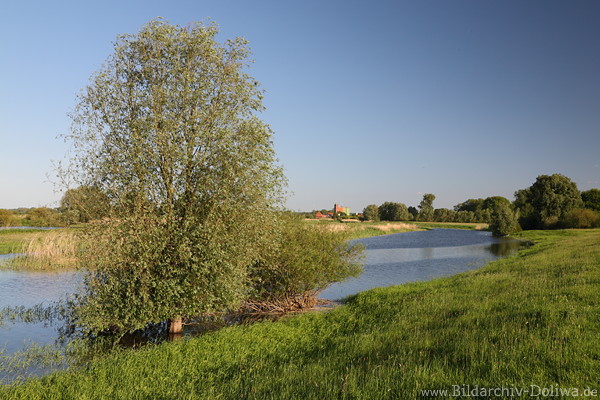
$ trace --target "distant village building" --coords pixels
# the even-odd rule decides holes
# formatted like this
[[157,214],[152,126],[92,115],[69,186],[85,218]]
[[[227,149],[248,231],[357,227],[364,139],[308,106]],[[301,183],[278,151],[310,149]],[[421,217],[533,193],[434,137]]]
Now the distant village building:
[[338,204],[334,204],[333,212],[335,216],[336,215],[339,213],[343,213],[347,215],[350,215],[350,208],[348,207],[344,207]]
[[326,213],[325,214],[320,211],[318,211],[315,213],[315,217],[316,219],[331,218],[333,217],[333,213],[330,212]]

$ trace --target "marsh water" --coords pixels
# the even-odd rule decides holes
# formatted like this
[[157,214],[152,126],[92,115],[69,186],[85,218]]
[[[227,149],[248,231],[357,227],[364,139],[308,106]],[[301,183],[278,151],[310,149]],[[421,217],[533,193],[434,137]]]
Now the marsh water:
[[[359,277],[333,285],[321,293],[322,298],[332,300],[340,300],[347,296],[375,287],[387,286],[451,275],[480,267],[487,262],[509,254],[517,249],[521,242],[494,238],[489,232],[444,229],[394,234],[355,240],[366,246],[364,271]],[[74,292],[81,279],[74,272],[37,272],[0,269],[0,309],[20,307],[48,306]],[[60,334],[66,323],[61,319],[27,322],[18,319],[12,320],[5,315],[0,321],[0,356],[8,356],[32,346],[60,345]],[[0,382],[14,379],[13,373],[0,369]],[[39,375],[48,372],[49,368],[28,368],[27,374]],[[0,263],[4,260],[16,255],[0,255]]]

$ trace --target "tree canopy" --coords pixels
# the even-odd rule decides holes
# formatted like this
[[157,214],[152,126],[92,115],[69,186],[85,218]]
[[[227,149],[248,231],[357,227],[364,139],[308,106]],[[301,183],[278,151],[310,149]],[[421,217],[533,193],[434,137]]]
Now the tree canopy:
[[554,226],[559,220],[573,210],[582,206],[581,195],[576,184],[567,177],[560,174],[555,174],[551,175],[541,175],[537,177],[535,182],[528,189],[516,192],[517,204],[522,204],[523,208],[520,211],[521,215],[527,219],[537,228],[550,227]]
[[593,188],[586,191],[581,192],[581,196],[584,204],[582,205],[586,208],[597,211],[600,211],[600,189]]
[[109,203],[108,199],[100,189],[94,187],[82,186],[81,187],[67,190],[60,201],[60,208],[69,223],[87,222],[107,216],[109,212]]
[[436,198],[434,194],[424,194],[422,200],[419,205],[419,214],[418,219],[421,221],[432,221],[434,216],[434,210],[433,203]]
[[409,214],[408,209],[405,204],[394,202],[385,202],[379,206],[379,216],[380,220],[385,221],[404,221],[409,219]]
[[379,220],[379,208],[376,204],[372,204],[367,206],[363,209],[363,218],[364,220],[377,221]]
[[196,23],[186,27],[174,26],[159,18],[147,24],[138,33],[119,36],[112,54],[79,97],[79,102],[73,114],[73,128],[69,136],[74,148],[73,170],[80,185],[97,188],[106,196],[110,219],[94,224],[88,234],[94,249],[85,253],[83,264],[92,268],[86,280],[87,293],[81,305],[79,318],[91,329],[99,330],[110,326],[128,330],[140,328],[148,323],[232,307],[248,292],[245,275],[255,256],[253,249],[261,245],[271,212],[278,205],[285,182],[281,169],[277,166],[269,127],[256,116],[263,108],[259,83],[247,74],[249,50],[245,39],[237,38],[221,44],[216,41],[217,27],[213,24]]

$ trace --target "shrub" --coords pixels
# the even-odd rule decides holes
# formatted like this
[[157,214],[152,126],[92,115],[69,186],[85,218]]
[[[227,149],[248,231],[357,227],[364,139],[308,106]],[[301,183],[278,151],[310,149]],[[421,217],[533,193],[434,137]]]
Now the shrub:
[[342,281],[349,277],[357,276],[361,270],[359,258],[362,253],[362,246],[348,244],[343,233],[332,231],[320,225],[303,224],[301,220],[291,215],[284,214],[279,216],[272,233],[274,239],[272,247],[264,250],[260,259],[251,269],[251,277],[253,292],[246,305],[257,310],[277,310],[282,311],[314,304],[317,294],[332,283]]
[[559,226],[563,228],[571,228],[578,229],[593,228],[600,227],[600,213],[594,211],[589,209],[575,209],[565,215],[559,222]]
[[61,215],[57,210],[44,207],[38,208],[33,208],[28,211],[26,216],[23,221],[24,225],[28,226],[45,227],[57,227],[64,226],[64,222]]
[[497,204],[491,215],[489,227],[494,236],[506,236],[516,232],[520,229],[518,222],[518,217],[517,213],[513,211],[508,203]]
[[20,221],[11,211],[3,209],[0,209],[0,226],[5,227],[13,226],[17,226],[20,225]]

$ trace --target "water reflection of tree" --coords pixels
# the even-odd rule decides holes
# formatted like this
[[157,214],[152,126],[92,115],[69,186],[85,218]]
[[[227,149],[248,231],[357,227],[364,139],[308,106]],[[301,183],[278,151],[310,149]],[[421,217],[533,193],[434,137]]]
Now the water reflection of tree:
[[516,240],[502,240],[492,244],[487,248],[491,253],[498,257],[504,257],[510,255],[521,248],[531,245],[527,242]]

